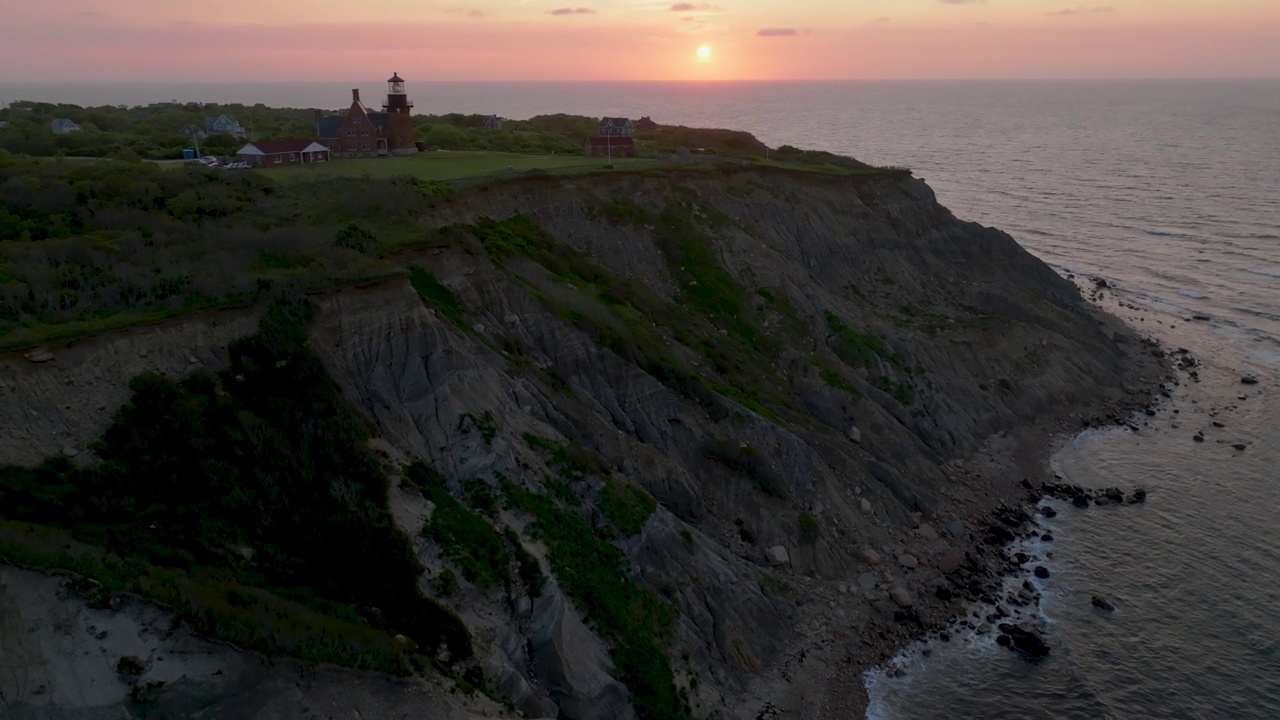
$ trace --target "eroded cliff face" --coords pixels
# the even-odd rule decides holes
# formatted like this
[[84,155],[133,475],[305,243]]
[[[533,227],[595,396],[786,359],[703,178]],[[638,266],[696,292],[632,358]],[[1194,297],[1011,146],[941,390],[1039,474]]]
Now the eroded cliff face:
[[[400,485],[397,469],[417,459],[431,463],[460,497],[467,480],[547,492],[560,471],[531,436],[579,448],[612,469],[572,483],[583,504],[571,510],[597,528],[606,529],[606,480],[637,486],[657,501],[636,534],[611,533],[632,582],[676,609],[676,620],[660,643],[695,716],[753,717],[771,706],[788,717],[831,716],[832,668],[866,645],[893,608],[922,602],[963,561],[969,533],[954,521],[987,502],[990,488],[956,472],[956,464],[994,436],[1055,418],[1092,416],[1133,391],[1129,335],[1118,323],[1091,312],[1074,287],[999,231],[955,219],[920,181],[743,170],[679,175],[532,179],[466,191],[423,208],[424,246],[390,256],[394,265],[424,269],[452,292],[462,316],[401,280],[319,296],[309,342],[351,403],[377,427],[377,449],[391,470],[392,510],[427,570],[420,587],[433,595],[449,560],[420,532],[432,509],[419,493]],[[254,310],[191,318],[48,349],[54,358],[37,364],[17,355],[0,361],[0,460],[30,464],[64,450],[92,463],[87,447],[127,394],[127,378],[147,369],[178,375],[197,364],[216,368],[224,342],[253,329]],[[622,718],[638,716],[591,612],[553,577],[536,599],[516,588],[483,590],[466,583],[446,598],[472,631],[484,676],[496,691],[531,717]],[[76,664],[76,654],[47,643],[36,653],[48,665]],[[497,522],[524,532],[531,517],[508,506]],[[7,702],[36,704],[29,687],[3,686]],[[548,569],[548,545],[529,535],[528,546]],[[493,419],[491,435],[475,426],[485,412]],[[63,690],[83,710],[93,702]]]

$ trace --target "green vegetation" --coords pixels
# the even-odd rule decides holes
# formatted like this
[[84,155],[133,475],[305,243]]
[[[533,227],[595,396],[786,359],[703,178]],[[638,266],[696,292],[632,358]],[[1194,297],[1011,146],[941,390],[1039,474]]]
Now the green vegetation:
[[406,177],[426,181],[443,182],[482,177],[514,177],[533,171],[568,173],[603,171],[610,165],[620,169],[636,169],[654,166],[656,161],[638,158],[591,158],[584,156],[580,146],[563,154],[522,154],[509,152],[447,151],[426,152],[407,156],[386,158],[343,158],[322,164],[293,165],[261,170],[260,174],[287,184],[339,178],[371,178],[380,179]]
[[122,656],[117,663],[115,670],[122,680],[128,683],[132,683],[144,673],[146,668],[143,662],[137,658],[132,656]]
[[661,644],[675,618],[675,608],[628,582],[624,569],[622,552],[600,537],[582,519],[558,506],[550,496],[526,491],[508,482],[504,487],[511,506],[525,511],[534,518],[529,530],[548,546],[551,566],[562,587],[576,602],[593,628],[611,642],[611,655],[620,678],[630,691],[632,702],[642,720],[684,720],[691,713],[676,689],[672,666]]
[[544,454],[548,459],[548,465],[559,472],[561,477],[571,483],[580,481],[592,475],[607,479],[611,474],[612,470],[602,459],[576,444],[567,445],[526,432],[523,436],[526,442],[531,448]]
[[497,520],[499,510],[497,497],[488,483],[478,478],[474,478],[463,482],[463,489],[470,505],[479,512],[492,520]]
[[496,420],[491,411],[486,410],[479,416],[469,413],[463,413],[459,418],[457,428],[464,434],[468,434],[472,428],[477,429],[486,444],[491,444],[497,432]]
[[613,477],[608,477],[605,481],[601,499],[601,509],[613,525],[627,537],[640,534],[644,523],[656,510],[656,501],[649,494],[629,483]]
[[430,306],[437,310],[456,326],[466,331],[471,330],[462,312],[459,300],[451,289],[441,283],[430,272],[413,266],[410,270],[410,281],[413,288],[423,299]]
[[372,185],[355,181],[336,181],[300,189],[282,189],[260,175],[187,168],[165,172],[153,164],[116,162],[59,163],[20,159],[7,165],[0,157],[0,346],[17,346],[93,332],[212,307],[250,303],[282,292],[323,289],[398,272],[375,256],[379,251],[410,239],[422,242],[414,223],[414,208],[425,200],[422,190],[409,181],[388,181]]
[[798,524],[799,532],[802,539],[811,543],[817,540],[820,535],[820,527],[815,517],[808,513],[804,513],[799,516]]
[[480,587],[506,586],[510,581],[510,559],[501,538],[490,524],[478,515],[469,510],[450,494],[439,475],[425,463],[417,462],[409,466],[407,473],[413,483],[434,506],[430,520],[423,527],[422,534],[436,542],[445,554],[461,571],[464,578]]
[[[640,367],[674,391],[699,403],[714,416],[724,416],[723,397],[769,418],[787,417],[809,423],[777,375],[776,358],[785,346],[783,334],[762,332],[760,322],[768,312],[786,318],[786,333],[802,333],[804,326],[787,303],[748,292],[717,261],[710,232],[728,230],[734,222],[699,200],[691,190],[676,188],[661,212],[656,213],[624,200],[601,203],[594,209],[598,217],[651,229],[682,289],[682,303],[673,303],[661,298],[637,282],[617,276],[577,250],[558,242],[526,217],[516,216],[500,221],[484,218],[463,229],[478,239],[493,262],[504,269],[567,322],[590,334],[598,343]],[[533,283],[506,267],[513,256],[535,261],[561,282],[578,290],[584,302],[574,303],[534,289]],[[678,343],[706,358],[709,372],[696,373],[672,351]]]
[[518,569],[518,575],[527,594],[532,598],[539,597],[547,579],[543,573],[540,565],[536,558],[527,551],[516,532],[507,527],[504,534],[516,557]]
[[877,357],[881,358],[896,368],[903,369],[904,365],[900,357],[888,349],[882,340],[874,335],[860,332],[849,327],[835,313],[827,312],[825,317],[828,328],[833,337],[831,345],[834,352],[843,362],[851,367],[872,367]]
[[[371,431],[345,403],[317,357],[305,345],[305,327],[313,310],[305,303],[278,303],[264,316],[258,333],[230,344],[228,367],[218,375],[194,374],[177,382],[150,374],[132,380],[132,397],[92,449],[102,462],[82,469],[57,456],[34,468],[0,467],[0,555],[5,562],[68,569],[92,579],[105,592],[127,590],[170,604],[196,632],[258,651],[390,672],[408,672],[414,645],[430,658],[444,645],[455,662],[471,656],[470,633],[453,613],[420,594],[416,582],[422,571],[404,534],[397,530],[387,506],[387,483],[376,457],[364,445]],[[397,633],[412,639],[408,645],[395,640]]]
[[862,394],[857,388],[834,369],[815,359],[814,364],[818,367],[822,380],[830,387],[847,392],[856,397]]
[[[0,111],[0,120],[7,120],[10,126],[0,129],[0,148],[13,153],[40,156],[126,157],[152,159],[180,159],[182,149],[194,147],[192,140],[180,131],[186,126],[193,125],[203,130],[205,118],[228,114],[247,127],[251,126],[256,138],[313,136],[316,129],[311,109],[269,108],[262,105],[246,106],[241,104],[157,103],[140,107],[124,108],[115,106],[83,107],[77,105],[16,101]],[[233,153],[245,144],[245,139],[223,134],[200,139],[201,153],[220,155]],[[71,119],[80,125],[82,131],[55,135],[50,126],[55,118]]]

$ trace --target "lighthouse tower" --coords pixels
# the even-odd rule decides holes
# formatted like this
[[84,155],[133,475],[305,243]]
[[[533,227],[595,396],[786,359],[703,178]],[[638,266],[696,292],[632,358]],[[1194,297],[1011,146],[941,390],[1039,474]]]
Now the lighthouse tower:
[[393,155],[404,155],[416,152],[414,130],[410,114],[414,103],[407,99],[404,80],[395,72],[388,82],[388,93],[382,109],[387,113],[386,126],[387,144],[388,152]]

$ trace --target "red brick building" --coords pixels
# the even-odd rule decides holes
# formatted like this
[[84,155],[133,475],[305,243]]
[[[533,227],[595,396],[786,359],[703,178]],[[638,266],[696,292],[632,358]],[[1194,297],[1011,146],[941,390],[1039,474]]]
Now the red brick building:
[[316,119],[317,142],[330,148],[334,157],[372,157],[390,155],[403,155],[417,152],[411,115],[413,103],[407,99],[404,80],[395,73],[388,81],[388,93],[381,112],[372,112],[361,102],[359,89],[352,89],[352,103],[345,115],[321,116],[318,112]]
[[236,161],[245,162],[254,167],[269,167],[293,164],[323,162],[329,160],[330,152],[328,148],[313,139],[284,139],[261,141],[247,144],[236,152]]

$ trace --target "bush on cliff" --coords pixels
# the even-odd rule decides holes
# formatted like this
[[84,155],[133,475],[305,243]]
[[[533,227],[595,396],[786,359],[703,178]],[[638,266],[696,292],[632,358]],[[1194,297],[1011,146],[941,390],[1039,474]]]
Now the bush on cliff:
[[[132,396],[93,449],[102,462],[82,469],[55,457],[36,468],[0,467],[0,517],[62,528],[80,542],[110,551],[106,561],[83,568],[129,589],[177,604],[198,631],[267,652],[291,654],[361,667],[404,670],[403,647],[377,639],[401,633],[430,655],[445,646],[454,661],[471,655],[470,635],[456,615],[420,594],[416,582],[422,571],[405,536],[395,526],[388,508],[387,482],[376,459],[365,446],[371,430],[342,400],[339,390],[305,342],[305,326],[313,312],[305,302],[276,304],[265,316],[257,333],[229,345],[230,364],[220,375],[194,374],[176,382],[156,375],[142,375],[131,382]],[[351,657],[343,638],[358,636],[380,649],[377,663]]]

